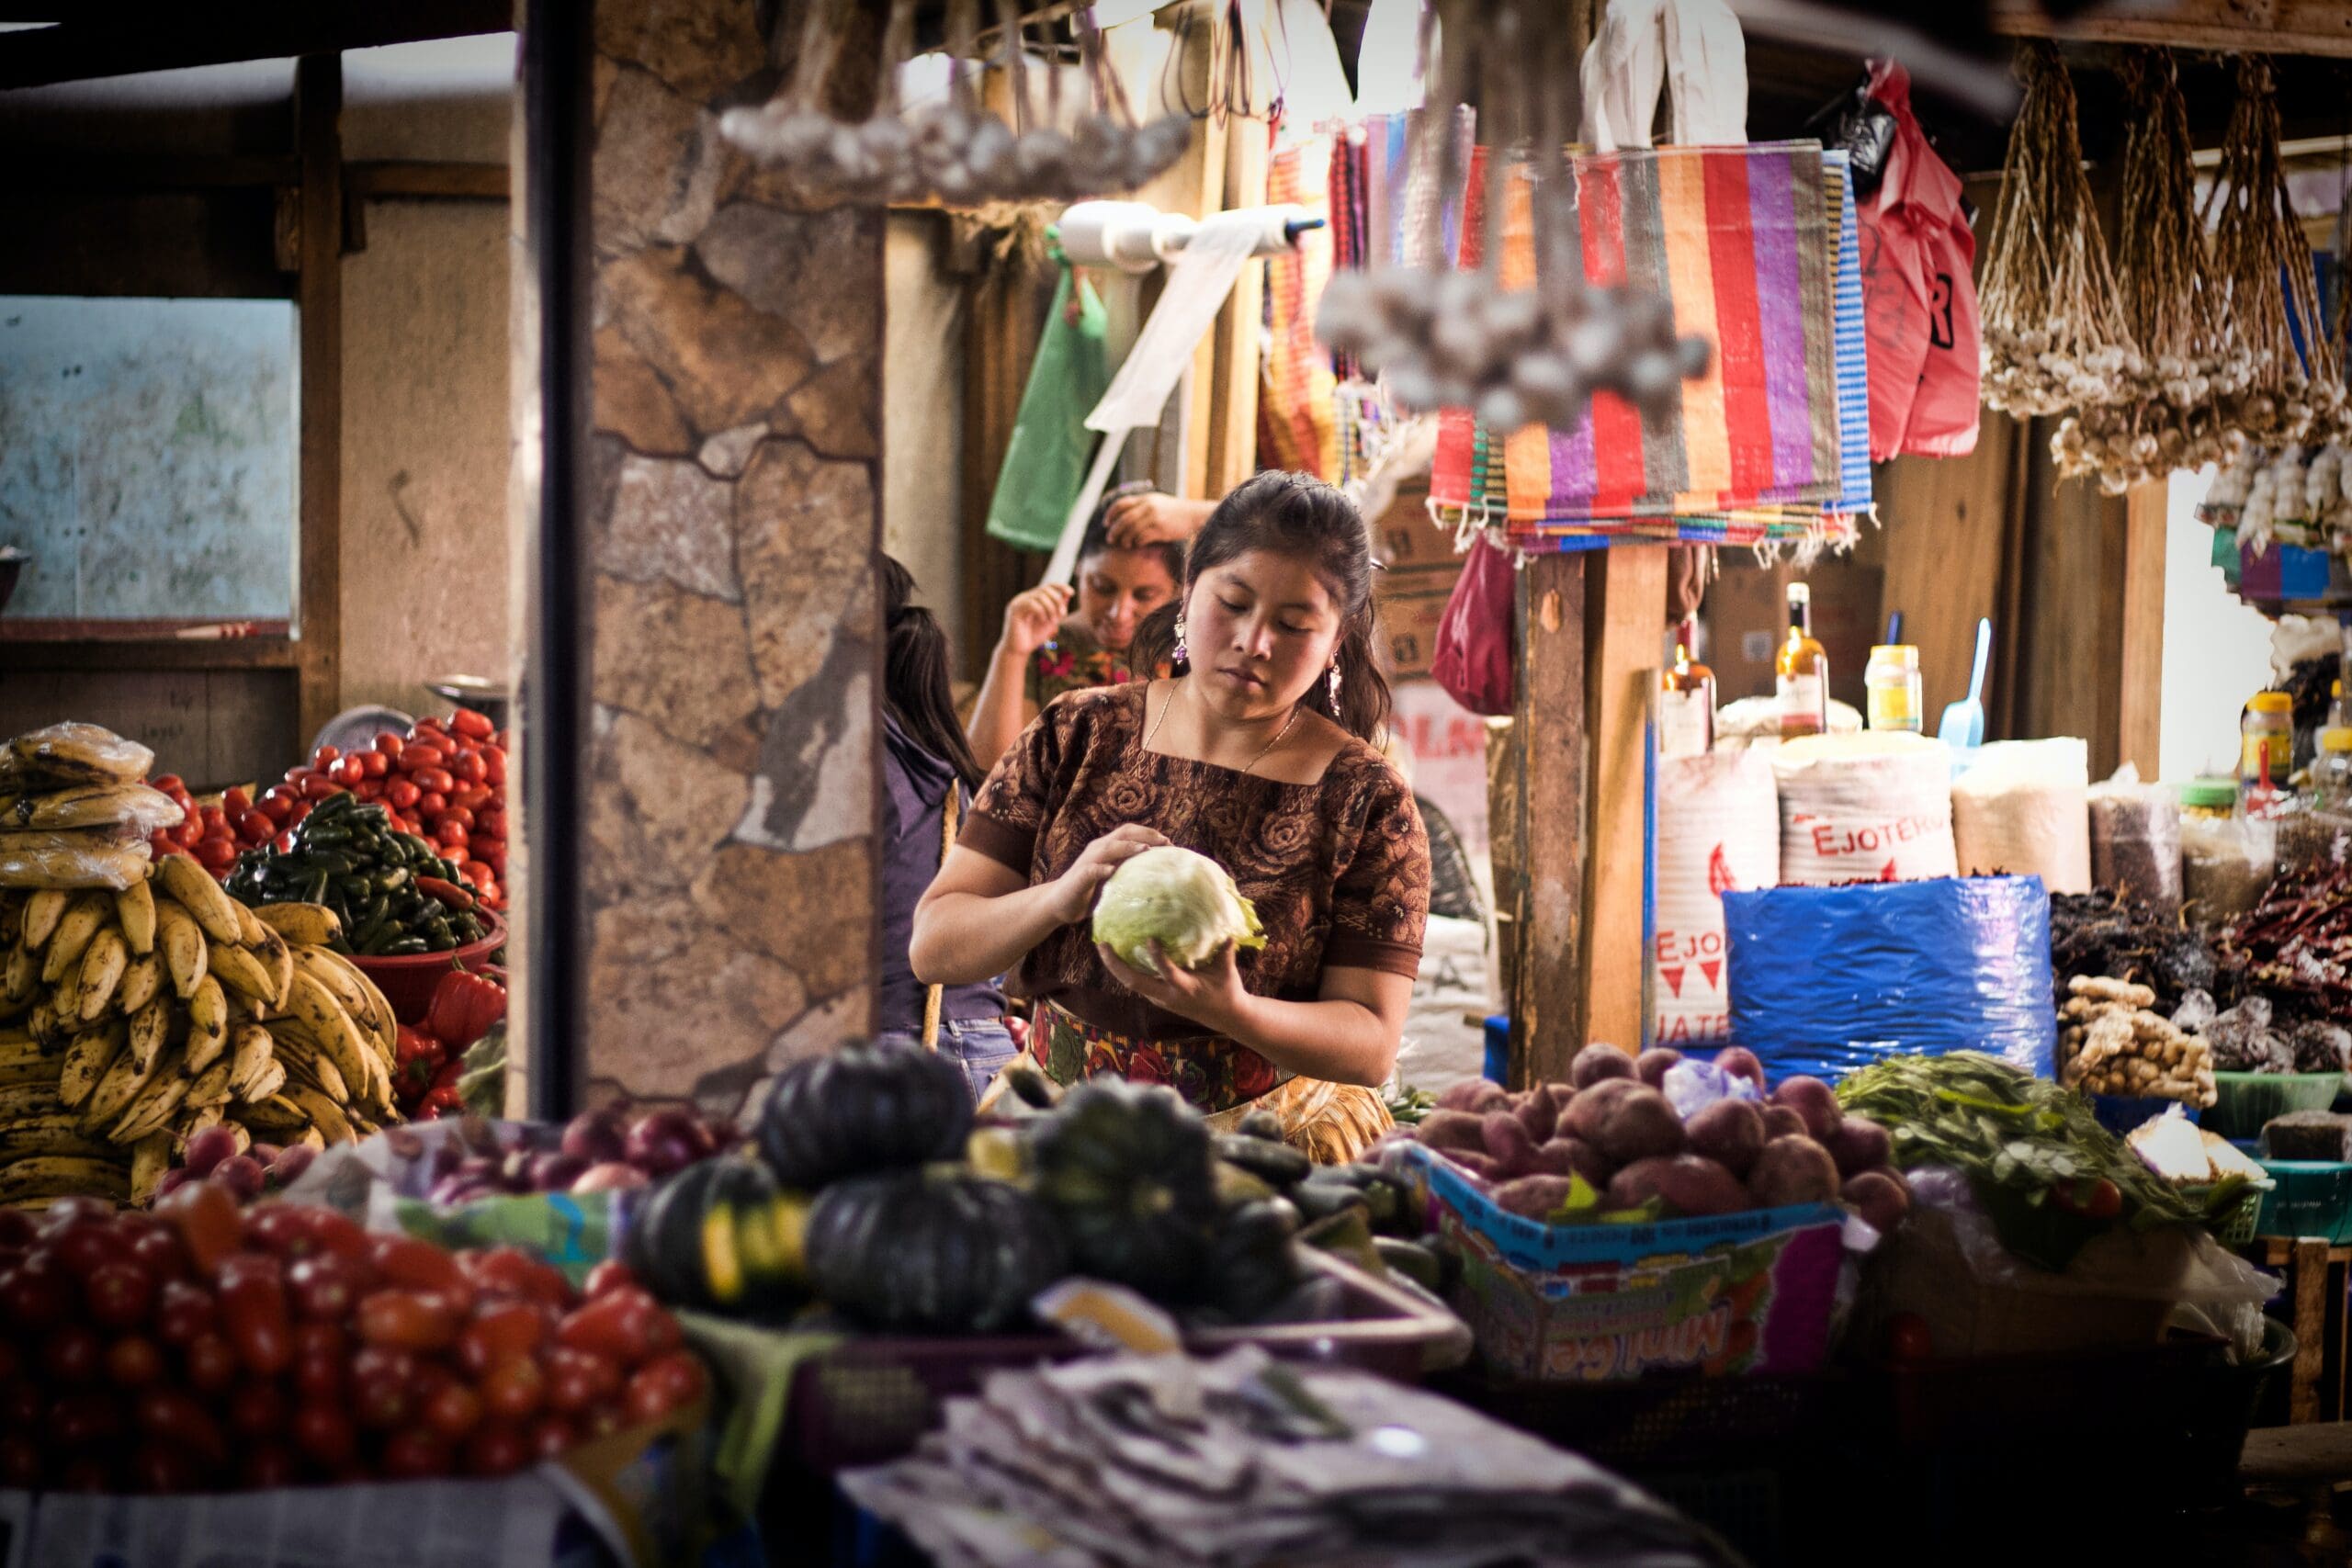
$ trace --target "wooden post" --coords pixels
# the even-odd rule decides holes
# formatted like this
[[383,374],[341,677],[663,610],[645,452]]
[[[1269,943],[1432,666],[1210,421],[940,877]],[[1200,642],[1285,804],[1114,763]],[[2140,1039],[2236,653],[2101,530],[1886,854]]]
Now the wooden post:
[[[1255,447],[1261,354],[1264,264],[1247,260],[1208,336],[1213,351],[1203,498],[1218,499],[1248,479],[1257,469]],[[1269,126],[1263,120],[1233,117],[1225,134],[1226,172],[1222,205],[1225,211],[1262,206],[1266,199],[1271,152]]]
[[2120,647],[2115,669],[2118,682],[2118,762],[2134,762],[2143,779],[2157,778],[2161,764],[2160,740],[2168,482],[2160,480],[2137,485],[2127,493],[2123,528]]
[[1667,546],[1620,544],[1600,554],[1586,573],[1584,693],[1590,751],[1580,969],[1585,991],[1585,1039],[1638,1052],[1644,1043],[1644,979],[1648,967],[1644,913],[1647,872],[1645,820],[1649,694],[1658,676],[1666,609]]
[[300,161],[298,305],[300,389],[298,723],[300,746],[305,750],[341,705],[340,526],[342,323],[341,319],[342,164],[339,138],[342,73],[339,54],[306,55],[299,62],[296,86],[297,142]]
[[1535,556],[1518,575],[1513,750],[1518,766],[1514,812],[1520,875],[1510,897],[1518,952],[1511,1004],[1510,1083],[1515,1087],[1566,1078],[1572,1059],[1587,1037],[1586,995],[1579,943],[1587,908],[1584,897],[1587,837],[1586,627],[1588,560],[1585,555],[1555,553]]

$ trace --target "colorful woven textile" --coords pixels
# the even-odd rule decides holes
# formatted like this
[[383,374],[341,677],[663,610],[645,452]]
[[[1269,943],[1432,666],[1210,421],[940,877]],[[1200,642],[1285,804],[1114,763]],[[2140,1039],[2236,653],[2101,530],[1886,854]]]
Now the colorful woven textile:
[[[1314,318],[1333,265],[1335,241],[1331,227],[1301,231],[1293,252],[1266,261],[1265,326],[1258,417],[1258,460],[1261,465],[1309,473],[1329,480],[1339,471],[1333,396],[1336,382],[1330,360],[1314,339]],[[1267,200],[1272,204],[1295,203],[1319,216],[1329,216],[1330,142],[1347,138],[1317,135],[1274,153],[1269,166]]]

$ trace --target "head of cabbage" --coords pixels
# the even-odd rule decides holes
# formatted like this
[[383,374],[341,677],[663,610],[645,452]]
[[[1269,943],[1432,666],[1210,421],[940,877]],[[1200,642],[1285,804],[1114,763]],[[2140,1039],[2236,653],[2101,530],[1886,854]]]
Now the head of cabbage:
[[1251,902],[1239,894],[1233,879],[1216,861],[1180,846],[1150,848],[1123,863],[1106,881],[1091,919],[1093,939],[1109,946],[1130,967],[1158,975],[1150,948],[1155,940],[1170,961],[1191,970],[1204,966],[1227,942],[1251,951],[1264,946],[1263,932]]

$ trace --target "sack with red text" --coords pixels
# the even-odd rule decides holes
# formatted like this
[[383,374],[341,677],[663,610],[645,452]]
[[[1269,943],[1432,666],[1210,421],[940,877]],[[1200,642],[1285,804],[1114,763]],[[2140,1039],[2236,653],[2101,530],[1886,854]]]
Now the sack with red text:
[[1770,887],[1780,880],[1781,829],[1776,789],[1769,756],[1757,750],[1661,760],[1657,768],[1656,924],[1652,960],[1656,984],[1656,1044],[1675,1046],[1724,1044],[1729,1026],[1729,995],[1725,975],[1723,895],[1729,890]]
[[1861,882],[1894,882],[1953,876],[1958,869],[1952,825],[1951,752],[1942,741],[1895,731],[1811,737],[1782,743],[1772,754],[1781,819],[1780,882],[1788,886],[1835,886]]
[[2050,897],[2038,876],[1985,876],[1837,887],[1786,887],[1724,896],[1733,1043],[1755,1052],[1772,1083],[1801,1073],[1830,1081],[1890,1055],[1980,1051],[2041,1077],[2052,1077],[2057,1021],[2051,1004]]

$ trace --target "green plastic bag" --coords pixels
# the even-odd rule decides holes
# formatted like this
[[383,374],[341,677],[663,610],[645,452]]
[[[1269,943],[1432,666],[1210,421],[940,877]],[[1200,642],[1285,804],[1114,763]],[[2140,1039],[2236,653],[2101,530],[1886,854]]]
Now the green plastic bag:
[[[1108,389],[1110,378],[1105,349],[1106,311],[1091,285],[1065,264],[1039,344],[990,505],[985,530],[990,536],[1021,548],[1050,553],[1058,542],[1065,521],[1080,495],[1099,434],[1086,429],[1084,422]],[[1077,291],[1077,310],[1069,310],[1073,287]]]

